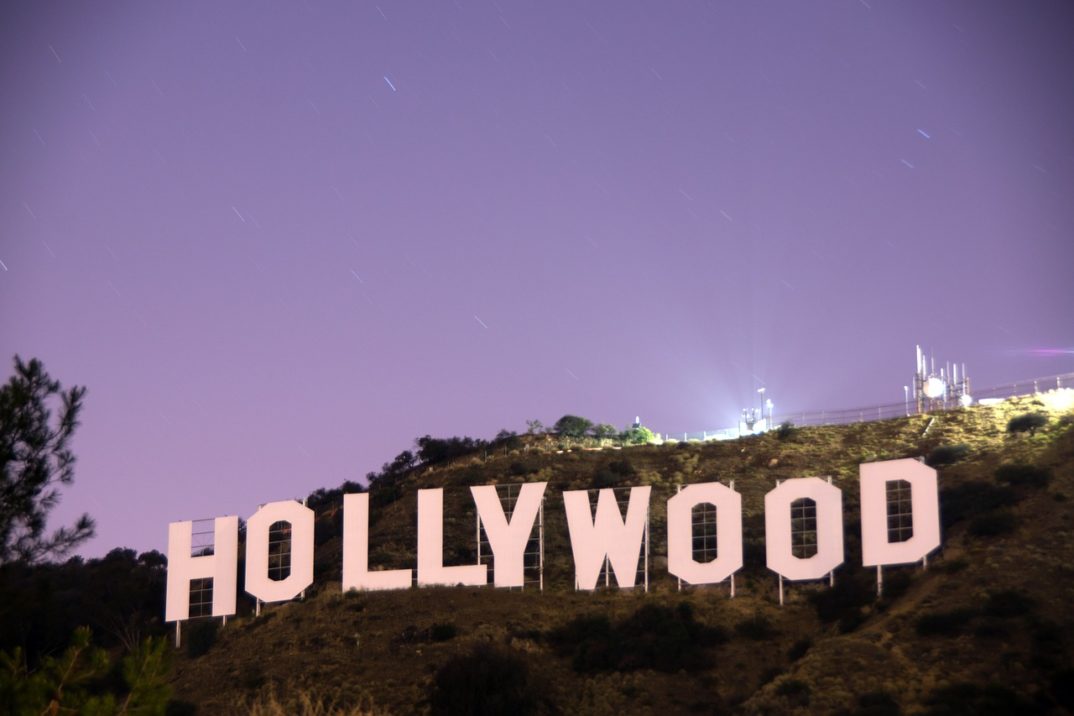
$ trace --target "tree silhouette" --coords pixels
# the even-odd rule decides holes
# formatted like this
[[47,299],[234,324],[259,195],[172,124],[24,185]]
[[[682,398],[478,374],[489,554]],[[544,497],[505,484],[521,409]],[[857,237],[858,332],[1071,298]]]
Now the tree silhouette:
[[[85,388],[76,386],[65,392],[58,381],[51,379],[38,359],[31,359],[27,364],[15,355],[15,374],[0,389],[0,564],[18,560],[32,562],[63,555],[94,534],[94,522],[87,514],[80,517],[73,526],[61,528],[49,535],[45,531],[48,513],[60,500],[59,486],[72,484],[75,457],[67,445],[77,425]],[[58,402],[60,410],[54,427],[50,407]]]
[[554,425],[554,431],[563,436],[580,438],[584,436],[587,432],[592,427],[593,423],[586,418],[568,414],[560,418]]

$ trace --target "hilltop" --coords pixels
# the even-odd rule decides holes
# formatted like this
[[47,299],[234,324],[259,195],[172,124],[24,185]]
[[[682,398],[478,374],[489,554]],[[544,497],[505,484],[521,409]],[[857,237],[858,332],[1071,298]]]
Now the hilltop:
[[[220,714],[255,705],[267,712],[299,712],[301,704],[333,704],[346,713],[458,712],[480,694],[490,699],[487,712],[550,713],[1050,713],[1074,706],[1074,624],[1068,603],[1074,578],[1074,539],[1068,519],[1074,488],[1074,415],[1031,395],[996,405],[876,422],[777,431],[733,441],[593,449],[551,436],[526,437],[512,446],[411,468],[373,483],[371,493],[370,563],[385,568],[414,566],[417,489],[444,486],[446,564],[474,563],[474,510],[466,486],[545,481],[545,591],[456,587],[367,593],[341,592],[341,490],[319,493],[315,582],[304,600],[266,607],[255,617],[246,603],[222,629],[212,620],[189,621],[175,671],[177,710]],[[857,483],[859,463],[906,457],[926,457],[940,472],[943,547],[927,565],[885,569],[885,595],[877,600],[874,571],[860,568]],[[573,591],[573,569],[561,495],[562,490],[651,484],[652,576],[650,589]],[[783,478],[828,475],[843,492],[846,556],[831,588],[825,583],[787,584],[785,606],[778,604],[776,575],[764,566],[763,496]],[[731,599],[727,585],[682,589],[665,570],[664,503],[679,484],[732,479],[743,498],[745,561]],[[1008,433],[1010,418],[1032,412],[1047,413],[1047,424],[1033,434]]]

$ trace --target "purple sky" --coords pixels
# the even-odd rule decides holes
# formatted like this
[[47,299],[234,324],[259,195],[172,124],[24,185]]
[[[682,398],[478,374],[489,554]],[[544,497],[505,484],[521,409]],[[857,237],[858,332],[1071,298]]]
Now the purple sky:
[[638,414],[655,431],[725,428],[764,384],[780,412],[898,402],[914,368],[914,343],[967,366],[979,387],[1074,370],[1074,8],[1067,2],[793,2],[407,3],[5,3],[0,6],[0,352],[6,380],[14,353],[42,359],[54,378],[90,389],[76,441],[77,478],[54,513],[59,523],[87,510],[98,519],[98,536],[82,553],[96,556],[117,545],[164,549],[168,521],[253,512],[257,504],[360,478],[425,434],[486,436],[571,412],[624,426]]

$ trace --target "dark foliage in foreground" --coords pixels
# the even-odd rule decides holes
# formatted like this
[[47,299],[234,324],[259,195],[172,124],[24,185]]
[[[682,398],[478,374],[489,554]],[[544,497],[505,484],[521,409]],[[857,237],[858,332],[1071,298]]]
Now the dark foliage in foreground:
[[93,630],[96,645],[106,648],[121,646],[132,652],[145,637],[165,634],[162,616],[164,611],[165,557],[154,551],[138,555],[130,549],[114,549],[103,558],[84,561],[80,558],[73,558],[64,563],[35,565],[11,564],[0,567],[0,650],[21,647],[31,668],[41,655],[62,649],[78,626],[87,625]]
[[[84,513],[71,527],[63,527],[50,534],[45,533],[49,514],[60,500],[60,487],[73,483],[76,457],[68,446],[78,423],[85,388],[76,386],[65,392],[59,381],[52,379],[37,358],[24,363],[16,354],[14,375],[0,387],[0,565],[14,561],[33,562],[62,557],[94,534],[95,526],[89,515]],[[52,409],[60,407],[57,420],[52,421]]]
[[521,716],[541,712],[543,690],[538,680],[534,678],[527,663],[522,655],[504,648],[482,643],[476,646],[471,652],[452,658],[438,670],[434,679],[430,700],[433,714],[468,714],[479,715],[510,714]]
[[929,716],[1009,716],[1013,714],[1024,716],[1042,713],[1041,708],[1008,688],[997,684],[991,684],[983,686],[970,683],[956,683],[936,690],[927,698],[928,709],[924,712]]

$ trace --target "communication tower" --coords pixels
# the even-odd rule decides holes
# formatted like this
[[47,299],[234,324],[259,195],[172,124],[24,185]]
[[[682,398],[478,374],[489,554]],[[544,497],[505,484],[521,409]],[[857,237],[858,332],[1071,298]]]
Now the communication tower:
[[946,409],[957,405],[965,407],[971,405],[973,401],[970,390],[970,383],[965,365],[946,363],[937,372],[935,358],[924,353],[919,345],[916,348],[917,364],[913,382],[913,393],[914,403],[917,412],[928,412],[935,409]]

